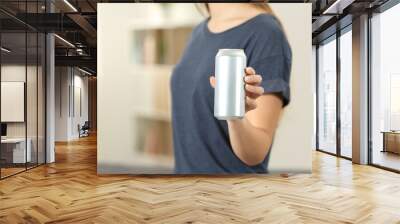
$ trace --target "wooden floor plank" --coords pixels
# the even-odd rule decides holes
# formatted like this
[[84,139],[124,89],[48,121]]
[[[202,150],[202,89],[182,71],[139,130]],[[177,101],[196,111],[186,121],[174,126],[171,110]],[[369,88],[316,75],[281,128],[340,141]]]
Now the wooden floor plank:
[[318,152],[313,153],[313,174],[291,175],[284,177],[278,175],[268,176],[247,176],[243,175],[230,177],[202,176],[177,177],[171,176],[136,176],[120,175],[98,176],[96,172],[96,137],[93,136],[76,141],[56,145],[56,163],[42,166],[0,181],[0,223],[400,223],[400,175],[368,166],[355,165],[348,161]]

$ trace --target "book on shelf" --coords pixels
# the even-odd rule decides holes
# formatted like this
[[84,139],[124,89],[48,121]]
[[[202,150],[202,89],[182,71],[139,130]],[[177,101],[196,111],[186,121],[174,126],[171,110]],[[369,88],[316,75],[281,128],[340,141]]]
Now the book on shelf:
[[179,60],[189,39],[192,29],[193,28],[181,27],[183,28],[163,29],[139,30],[134,31],[134,43],[132,51],[133,51],[133,57],[134,63],[139,64],[176,64]]

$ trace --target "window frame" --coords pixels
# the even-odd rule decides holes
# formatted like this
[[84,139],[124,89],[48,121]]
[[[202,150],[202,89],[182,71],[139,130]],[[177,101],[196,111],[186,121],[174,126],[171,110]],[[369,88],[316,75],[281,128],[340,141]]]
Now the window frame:
[[[342,155],[341,151],[341,119],[340,114],[341,110],[340,106],[341,102],[340,92],[341,76],[341,69],[340,62],[341,58],[340,51],[340,40],[341,36],[347,33],[352,31],[352,22],[340,29],[337,29],[336,33],[335,33],[320,41],[316,45],[316,137],[315,135],[316,143],[316,150],[318,151],[349,160],[352,160],[352,158]],[[319,101],[319,84],[320,80],[319,67],[319,52],[318,50],[321,44],[326,44],[332,41],[336,41],[336,102],[336,153],[329,152],[321,148],[319,142],[319,106],[320,102]]]

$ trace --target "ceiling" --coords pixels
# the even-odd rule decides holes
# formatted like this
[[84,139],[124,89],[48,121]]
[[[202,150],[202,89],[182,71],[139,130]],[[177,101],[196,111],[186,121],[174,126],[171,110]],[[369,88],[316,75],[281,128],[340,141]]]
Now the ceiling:
[[[95,72],[96,71],[97,19],[97,3],[140,2],[152,2],[147,0],[142,1],[134,0],[47,0],[47,8],[46,5],[46,0],[1,0],[0,5],[0,19],[1,29],[3,33],[7,33],[4,38],[10,38],[6,42],[15,41],[14,46],[17,50],[19,46],[24,46],[24,39],[18,32],[25,32],[25,28],[31,28],[28,30],[43,32],[55,32],[60,38],[56,38],[56,65],[68,65],[85,67]],[[307,2],[312,3],[313,13],[313,40],[318,42],[318,38],[328,35],[327,31],[331,27],[335,25],[338,20],[348,16],[353,16],[360,12],[376,7],[388,0],[270,0],[270,2],[281,2],[300,3]],[[75,46],[73,47],[61,39],[63,39]],[[28,53],[33,50],[28,46]],[[169,2],[160,0],[156,2]],[[15,55],[20,51],[16,50]]]

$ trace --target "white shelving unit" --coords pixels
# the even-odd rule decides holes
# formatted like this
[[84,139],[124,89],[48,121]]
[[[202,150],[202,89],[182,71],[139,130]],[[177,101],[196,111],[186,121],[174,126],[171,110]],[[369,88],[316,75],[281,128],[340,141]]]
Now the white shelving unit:
[[173,168],[172,134],[171,119],[170,79],[173,69],[183,50],[190,35],[192,28],[198,24],[203,18],[197,10],[190,4],[170,4],[172,5],[162,7],[152,10],[152,12],[158,12],[158,15],[152,14],[152,18],[148,19],[144,22],[137,21],[129,26],[132,28],[131,38],[135,42],[133,52],[135,61],[133,63],[134,73],[139,75],[145,86],[143,94],[148,101],[136,104],[131,110],[137,126],[138,131],[134,137],[136,140],[134,144],[137,150],[134,160],[135,171],[149,173],[153,172],[158,173],[171,172]]

